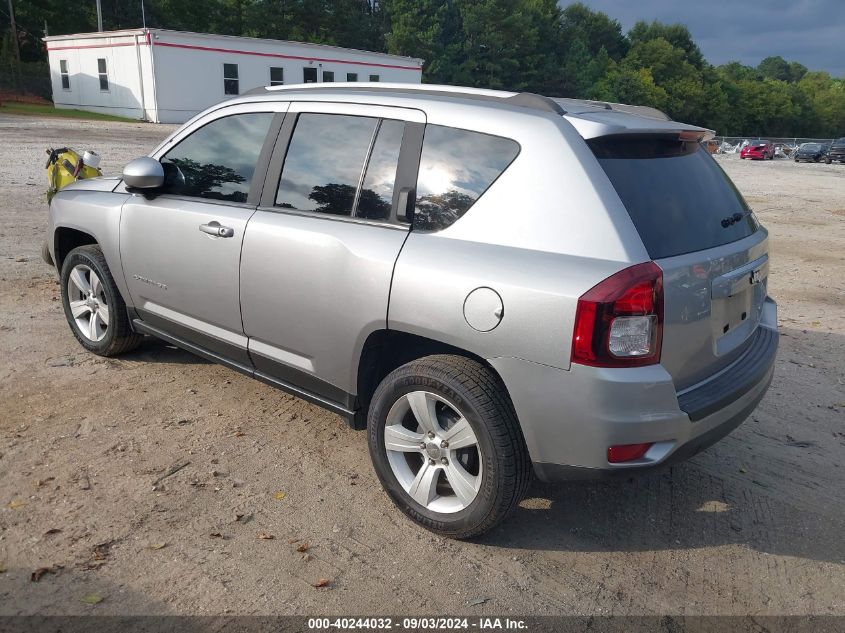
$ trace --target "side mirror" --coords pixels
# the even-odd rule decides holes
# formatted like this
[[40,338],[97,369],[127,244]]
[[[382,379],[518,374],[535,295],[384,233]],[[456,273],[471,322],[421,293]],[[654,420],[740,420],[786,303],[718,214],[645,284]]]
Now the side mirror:
[[157,189],[163,186],[165,177],[163,166],[158,160],[150,157],[141,157],[131,161],[125,166],[122,176],[127,189],[132,190],[148,190]]

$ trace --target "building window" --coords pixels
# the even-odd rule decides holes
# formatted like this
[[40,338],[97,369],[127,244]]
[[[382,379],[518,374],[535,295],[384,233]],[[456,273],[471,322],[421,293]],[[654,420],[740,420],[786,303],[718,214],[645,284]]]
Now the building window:
[[347,73],[346,78],[347,82],[357,82],[358,80],[358,74],[356,73]]
[[239,73],[237,64],[229,63],[223,63],[224,94],[229,95],[239,95]]
[[60,67],[61,85],[63,90],[70,90],[70,84],[68,68],[67,60],[60,60]]
[[98,71],[100,90],[103,91],[109,91],[109,83],[107,69],[107,64],[106,59],[102,58],[97,59],[98,67]]
[[371,74],[369,77],[369,81],[372,82],[379,82],[380,80],[380,76],[376,74]]
[[317,83],[317,69],[313,67],[303,67],[303,77],[304,83]]
[[280,67],[270,67],[270,86],[284,85],[284,68]]
[[323,71],[322,75],[323,79],[323,82],[334,82],[334,72],[332,71]]

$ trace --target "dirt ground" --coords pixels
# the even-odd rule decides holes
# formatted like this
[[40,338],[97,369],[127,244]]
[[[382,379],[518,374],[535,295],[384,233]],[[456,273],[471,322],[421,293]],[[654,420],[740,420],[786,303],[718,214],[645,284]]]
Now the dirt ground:
[[[771,294],[779,301],[782,338],[773,386],[751,418],[728,438],[688,462],[639,479],[551,486],[535,484],[514,518],[477,542],[449,542],[414,526],[392,507],[371,470],[364,433],[349,430],[340,418],[262,384],[152,340],[128,356],[106,360],[83,352],[65,323],[54,273],[37,255],[46,225],[44,147],[61,144],[100,151],[106,172],[117,172],[128,159],[148,151],[172,129],[164,126],[53,120],[0,116],[0,429],[0,614],[551,614],[845,614],[845,165],[796,164],[786,160],[750,163],[731,157],[718,157],[772,234]],[[186,466],[154,488],[153,481],[184,462]],[[322,577],[332,581],[326,589],[312,587]],[[50,568],[35,583],[31,576],[38,568]]]

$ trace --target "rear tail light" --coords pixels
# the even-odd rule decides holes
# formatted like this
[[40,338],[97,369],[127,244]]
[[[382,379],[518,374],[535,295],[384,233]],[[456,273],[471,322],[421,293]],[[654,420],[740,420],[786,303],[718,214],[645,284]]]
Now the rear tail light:
[[607,459],[609,463],[622,463],[640,459],[646,454],[654,443],[642,443],[640,444],[618,445],[610,446],[607,451]]
[[576,311],[571,358],[572,363],[601,367],[630,367],[659,363],[662,338],[663,310],[663,285],[662,270],[653,262],[646,262],[620,271],[596,285],[579,299]]

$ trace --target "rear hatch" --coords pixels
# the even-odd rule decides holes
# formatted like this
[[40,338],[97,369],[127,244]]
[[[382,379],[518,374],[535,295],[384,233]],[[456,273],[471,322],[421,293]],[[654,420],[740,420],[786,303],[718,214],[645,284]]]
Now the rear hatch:
[[668,132],[671,122],[662,122],[664,129],[645,132],[634,130],[586,139],[623,202],[650,256],[664,271],[664,327],[661,363],[671,375],[679,391],[710,377],[738,358],[747,348],[761,318],[768,275],[768,253],[767,232],[761,227],[731,180],[699,143],[706,131],[696,134],[687,126],[675,123],[680,129]]

